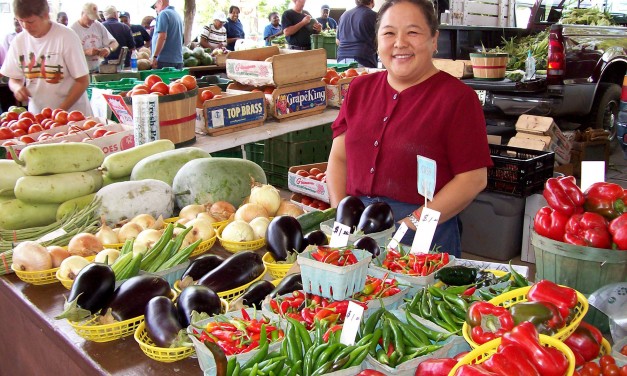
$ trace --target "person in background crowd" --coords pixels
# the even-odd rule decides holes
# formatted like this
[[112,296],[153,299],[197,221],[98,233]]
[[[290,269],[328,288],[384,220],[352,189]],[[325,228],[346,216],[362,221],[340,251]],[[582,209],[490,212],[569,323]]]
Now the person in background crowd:
[[107,58],[112,52],[118,48],[119,44],[111,34],[100,22],[94,22],[98,20],[98,10],[96,4],[92,3],[85,3],[82,9],[81,16],[71,27],[78,35],[85,55],[90,72],[95,72],[98,68],[101,58]]
[[338,63],[348,63],[357,62],[361,67],[377,68],[377,53],[375,44],[376,34],[375,27],[377,15],[372,9],[374,5],[374,0],[355,0],[356,7],[344,13],[340,18],[338,27],[337,38],[338,49],[337,52],[337,59]]
[[301,50],[311,50],[311,41],[310,36],[315,33],[319,33],[323,26],[314,19],[313,25],[310,25],[312,18],[309,12],[305,11],[304,8],[306,0],[293,0],[293,8],[285,11],[282,15],[281,24],[290,49]]
[[263,35],[265,42],[265,46],[270,46],[273,39],[283,34],[283,30],[281,26],[278,12],[271,12],[268,17],[270,24],[266,25],[264,29],[264,33]]
[[118,14],[117,9],[113,6],[107,6],[103,12],[106,19],[102,24],[110,33],[115,38],[119,45],[119,48],[115,49],[105,60],[106,61],[118,59],[121,53],[123,47],[127,47],[128,51],[125,57],[124,66],[126,67],[130,67],[130,59],[132,51],[136,48],[136,46],[129,26],[118,21]]
[[152,64],[152,69],[160,69],[164,67],[172,67],[179,69],[183,69],[183,30],[181,17],[170,4],[168,0],[158,0],[154,3],[153,7],[157,12],[156,24],[152,41],[152,51],[153,55]]
[[63,109],[67,111],[78,110],[88,117],[92,114],[86,91],[89,84],[89,74],[87,64],[83,56],[80,41],[76,33],[50,19],[48,0],[14,0],[13,9],[15,16],[26,32],[18,34],[11,45],[5,62],[0,70],[0,74],[9,78],[9,87],[18,102],[29,101],[28,109],[33,113],[39,113],[46,107]]
[[[433,243],[442,247],[442,251],[458,256],[462,253],[457,214],[466,207],[487,184],[487,169],[492,163],[488,146],[484,115],[477,96],[472,89],[447,73],[437,70],[431,58],[437,51],[438,21],[431,0],[387,0],[379,11],[377,23],[377,39],[378,53],[387,70],[354,78],[338,116],[332,126],[334,138],[328,164],[327,178],[332,206],[336,206],[347,195],[358,196],[366,205],[382,200],[391,206],[396,222],[404,222],[412,231],[408,231],[402,242],[410,245],[423,208],[424,198],[417,193],[417,155],[433,159],[437,164],[434,198],[427,206],[441,213]],[[463,129],[450,125],[464,124]]]
[[329,5],[323,5],[321,8],[321,17],[317,18],[317,21],[322,25],[322,29],[325,30],[331,29],[332,30],[337,29],[338,24],[337,23],[333,18],[329,17],[330,9]]
[[200,45],[204,48],[209,48],[213,49],[226,47],[227,42],[227,38],[226,29],[223,25],[227,22],[227,18],[223,11],[215,11],[212,24],[203,27],[203,29],[199,37],[199,41]]
[[150,46],[151,37],[146,28],[141,25],[134,25],[130,23],[130,14],[124,11],[119,13],[119,18],[120,22],[130,27],[133,38],[135,43],[135,47],[138,49],[145,46],[148,47]]
[[2,65],[5,59],[9,49],[12,42],[18,34],[22,32],[22,27],[19,21],[14,18],[14,32],[7,34],[4,38],[0,47],[0,66]]
[[68,26],[68,17],[66,13],[67,12],[58,12],[57,17],[57,23],[63,24],[64,26]]
[[154,27],[155,17],[151,16],[145,16],[142,20],[141,24],[145,29],[151,37],[152,39]]
[[100,22],[104,22],[106,20],[104,15],[103,11],[98,11],[98,21]]
[[245,38],[245,34],[242,23],[239,19],[240,9],[236,6],[230,6],[229,11],[229,16],[225,25],[227,40],[227,49],[233,51],[237,40]]

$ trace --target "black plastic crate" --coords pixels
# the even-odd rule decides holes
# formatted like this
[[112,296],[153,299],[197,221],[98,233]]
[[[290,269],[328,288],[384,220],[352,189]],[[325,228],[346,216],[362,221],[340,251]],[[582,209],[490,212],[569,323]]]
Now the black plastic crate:
[[555,157],[553,152],[541,151],[520,148],[501,145],[489,145],[492,159],[494,166],[488,169],[488,179],[486,191],[492,191],[519,197],[525,197],[542,190],[547,179],[553,176],[554,161]]

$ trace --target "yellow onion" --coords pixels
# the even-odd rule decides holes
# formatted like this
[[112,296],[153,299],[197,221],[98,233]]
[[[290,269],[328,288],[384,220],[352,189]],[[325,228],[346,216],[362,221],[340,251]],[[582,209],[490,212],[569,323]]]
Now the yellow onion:
[[133,244],[133,252],[136,253],[141,252],[139,253],[144,253],[150,249],[161,237],[162,233],[158,230],[152,229],[147,229],[140,232],[136,238]]
[[242,242],[251,241],[255,239],[255,235],[253,230],[251,226],[246,222],[242,220],[236,220],[229,223],[223,230],[221,234],[221,238],[228,241],[238,242]]
[[224,221],[229,219],[236,211],[235,207],[230,203],[226,201],[217,201],[211,205],[209,209],[209,213],[218,221]]
[[111,265],[116,261],[120,254],[120,251],[119,251],[115,249],[108,248],[99,252],[96,256],[94,260],[94,261],[99,263],[103,263],[107,260],[107,265]]
[[235,213],[234,220],[242,220],[246,222],[249,222],[255,218],[260,217],[268,217],[268,213],[266,209],[262,206],[258,204],[253,203],[249,203],[241,206]]
[[258,218],[254,218],[250,223],[251,228],[252,227],[255,234],[256,238],[260,239],[265,237],[265,234],[270,222],[270,219],[265,217],[256,217]]
[[102,244],[113,244],[118,243],[118,237],[114,230],[107,226],[106,222],[104,217],[101,218],[102,223],[100,229],[95,233],[96,237],[100,240]]
[[269,216],[274,216],[276,213],[281,203],[281,199],[279,191],[271,185],[263,184],[265,185],[256,185],[252,187],[249,202],[261,205],[266,211]]
[[204,241],[208,240],[215,236],[215,230],[209,221],[201,218],[197,218],[185,224],[186,227],[193,227],[186,237],[190,244],[194,242],[199,239],[203,239],[201,240]]
[[206,209],[204,205],[195,204],[191,204],[186,206],[182,208],[179,214],[179,218],[184,218],[190,220],[194,219],[199,213],[204,212],[205,212]]
[[129,222],[131,222],[135,223],[141,226],[143,230],[148,229],[153,227],[156,221],[154,217],[152,215],[148,214],[140,214],[136,216]]
[[51,256],[46,248],[38,243],[33,241],[25,241],[18,244],[13,250],[13,268],[22,271],[37,271],[52,269],[52,261]]
[[120,243],[124,243],[129,239],[136,238],[143,229],[138,223],[128,222],[121,227],[118,233],[118,238]]
[[83,268],[89,264],[89,261],[83,257],[79,256],[73,255],[64,260],[61,264],[59,268],[59,274],[62,278],[67,279],[74,280],[82,268]]
[[60,266],[61,262],[65,259],[71,256],[71,255],[65,248],[58,246],[48,246],[47,249],[51,257],[52,264],[52,268],[56,268]]
[[100,241],[94,234],[86,233],[80,233],[72,237],[68,245],[68,252],[72,255],[86,257],[90,256],[95,255],[103,249],[103,245]]
[[304,214],[304,210],[299,206],[287,200],[282,200],[281,204],[278,210],[277,211],[276,216],[286,215],[294,217],[297,217],[303,214]]

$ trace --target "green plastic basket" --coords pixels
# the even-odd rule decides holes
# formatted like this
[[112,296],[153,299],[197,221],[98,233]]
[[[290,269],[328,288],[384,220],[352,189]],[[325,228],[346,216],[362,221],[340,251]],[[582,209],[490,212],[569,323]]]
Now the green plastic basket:
[[170,82],[171,79],[177,79],[189,74],[189,69],[185,68],[179,70],[171,67],[168,67],[160,69],[150,70],[139,71],[141,80],[145,80],[145,78],[152,74],[156,74],[165,82]]

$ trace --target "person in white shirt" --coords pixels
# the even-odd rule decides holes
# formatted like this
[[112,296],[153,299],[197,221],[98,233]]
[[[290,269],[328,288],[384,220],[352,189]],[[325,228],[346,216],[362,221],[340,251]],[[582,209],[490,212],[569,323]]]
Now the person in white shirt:
[[90,72],[98,71],[98,67],[102,58],[106,58],[110,53],[118,48],[119,44],[107,29],[99,22],[94,22],[99,19],[97,6],[93,3],[86,3],[83,7],[81,17],[70,27],[78,34]]
[[226,22],[227,18],[224,12],[217,11],[214,15],[213,23],[207,26],[204,26],[202,31],[200,35],[200,45],[204,48],[209,48],[214,49],[219,48],[226,47],[227,36],[226,35],[226,29],[223,24]]
[[40,113],[43,108],[48,107],[54,109],[59,108],[67,111],[80,110],[86,117],[92,114],[86,91],[89,84],[89,72],[80,45],[79,39],[74,32],[50,19],[48,4],[46,0],[22,0],[14,2],[15,17],[20,23],[25,31],[17,35],[11,45],[4,64],[0,70],[0,74],[9,77],[9,87],[18,101],[29,101],[28,109],[33,113]]

